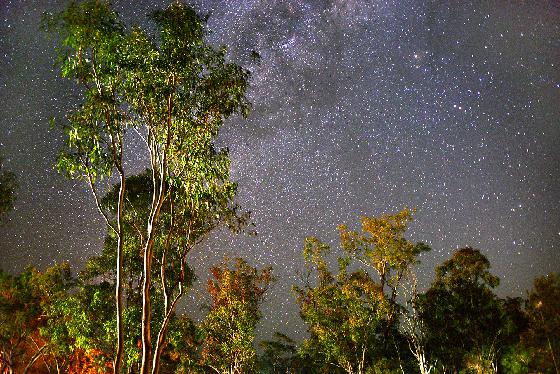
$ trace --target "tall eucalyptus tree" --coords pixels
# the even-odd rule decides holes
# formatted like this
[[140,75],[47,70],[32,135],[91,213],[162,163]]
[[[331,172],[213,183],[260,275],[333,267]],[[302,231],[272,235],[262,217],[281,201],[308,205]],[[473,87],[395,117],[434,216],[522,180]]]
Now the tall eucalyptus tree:
[[[169,320],[174,313],[178,301],[185,291],[186,254],[210,229],[223,222],[236,229],[246,218],[237,214],[232,202],[237,185],[229,180],[229,158],[226,150],[216,150],[212,144],[225,119],[235,113],[247,116],[250,106],[245,96],[250,72],[236,64],[227,62],[225,48],[217,49],[205,41],[205,20],[191,8],[177,2],[150,15],[155,26],[147,31],[137,27],[126,28],[105,0],[88,0],[77,5],[73,3],[59,15],[50,18],[50,24],[63,39],[60,57],[62,75],[77,81],[84,86],[83,101],[63,125],[66,131],[67,149],[61,153],[57,166],[70,176],[86,180],[93,193],[99,209],[118,238],[116,267],[117,277],[116,287],[118,338],[114,370],[119,373],[122,360],[122,302],[120,274],[124,231],[122,227],[126,177],[123,165],[126,158],[124,135],[127,130],[133,129],[143,138],[151,176],[151,199],[146,220],[138,234],[143,259],[142,282],[142,374],[157,373]],[[111,217],[98,198],[98,183],[115,170],[119,173],[120,190],[115,217]],[[156,341],[152,343],[152,317],[151,294],[154,286],[160,286],[164,297],[164,311]],[[155,248],[161,244],[159,280],[153,280]]]

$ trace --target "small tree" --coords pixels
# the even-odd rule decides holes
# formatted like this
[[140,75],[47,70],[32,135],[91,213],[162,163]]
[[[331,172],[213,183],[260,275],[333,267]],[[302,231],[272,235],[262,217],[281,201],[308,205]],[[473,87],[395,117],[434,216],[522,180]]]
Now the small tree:
[[431,287],[421,298],[421,317],[428,329],[428,349],[441,365],[445,365],[453,370],[468,369],[479,373],[497,371],[498,353],[502,339],[505,334],[506,316],[501,302],[491,290],[499,284],[499,279],[490,272],[490,262],[479,250],[467,247],[455,252],[451,258],[436,268],[436,277]]
[[379,217],[362,217],[362,232],[351,231],[344,225],[339,225],[341,247],[352,258],[360,262],[366,269],[375,271],[379,277],[381,296],[388,304],[388,312],[385,318],[385,327],[384,334],[386,342],[398,314],[396,299],[404,277],[418,261],[418,255],[431,249],[423,243],[414,243],[404,238],[408,223],[412,221],[413,210],[405,209],[397,213],[383,215]]
[[[371,279],[367,273],[360,271],[348,274],[347,269],[349,263],[348,259],[339,259],[339,271],[337,275],[332,274],[324,257],[331,249],[315,237],[306,238],[303,254],[306,268],[304,287],[293,287],[300,310],[300,314],[311,336],[303,341],[300,354],[310,357],[319,364],[321,363],[342,369],[347,373],[365,373],[367,368],[372,364],[372,359],[382,345],[382,321],[387,305],[381,294],[381,287]],[[315,282],[311,281],[312,275],[316,277]]]
[[[307,238],[304,248],[304,256],[307,272],[304,288],[294,287],[301,314],[308,326],[311,336],[304,344],[304,351],[320,353],[317,359],[330,363],[343,369],[349,373],[363,373],[369,366],[371,370],[388,371],[390,366],[396,362],[404,371],[401,350],[403,339],[398,330],[398,314],[401,309],[397,302],[397,295],[401,290],[404,277],[418,261],[418,254],[431,249],[423,243],[414,243],[404,238],[408,223],[412,220],[412,211],[405,209],[395,214],[387,214],[377,218],[362,217],[362,233],[349,230],[346,225],[339,225],[340,244],[347,257],[339,259],[339,271],[337,275],[332,275],[323,254],[330,248],[315,238]],[[349,274],[347,270],[353,259],[361,265],[360,269]],[[317,273],[317,280],[314,285],[308,282],[313,269]],[[379,282],[374,281],[369,272],[378,275]]]
[[552,273],[548,275],[536,278],[532,289],[529,293],[526,308],[529,324],[527,331],[522,336],[522,345],[531,352],[531,359],[528,366],[533,370],[548,373],[560,373],[560,367],[559,357],[560,351],[560,276],[556,273]]
[[265,293],[272,279],[272,269],[268,267],[259,271],[238,257],[232,270],[226,261],[221,266],[213,267],[211,270],[214,280],[208,279],[208,289],[212,302],[210,311],[202,326],[205,337],[203,342],[202,359],[202,365],[212,368],[215,372],[234,374],[251,372],[255,371],[256,353],[254,345],[254,332],[257,324],[261,317],[260,306],[263,302]]

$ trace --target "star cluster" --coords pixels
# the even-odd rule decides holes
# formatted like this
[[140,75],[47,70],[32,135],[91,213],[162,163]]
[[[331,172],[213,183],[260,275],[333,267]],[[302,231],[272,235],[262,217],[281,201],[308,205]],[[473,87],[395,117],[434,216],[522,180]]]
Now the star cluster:
[[[241,256],[257,266],[273,265],[277,279],[265,304],[263,331],[298,331],[297,312],[290,286],[300,280],[302,239],[311,234],[337,246],[336,224],[345,223],[358,230],[359,216],[394,212],[406,206],[418,208],[408,236],[433,246],[418,268],[424,285],[429,284],[434,267],[459,247],[470,245],[481,249],[502,279],[500,294],[522,295],[535,276],[560,269],[560,151],[560,8],[555,0],[534,2],[306,0],[253,0],[199,1],[195,5],[209,17],[210,41],[229,46],[230,58],[252,70],[250,98],[254,108],[248,120],[233,117],[222,130],[217,144],[230,148],[233,178],[239,182],[238,202],[251,213],[259,236],[233,235],[219,230],[191,256],[200,281],[187,304],[195,305],[200,301],[207,268],[225,256]],[[100,251],[104,229],[85,187],[58,175],[52,166],[63,137],[48,126],[48,117],[60,117],[75,103],[76,89],[59,78],[53,66],[55,42],[37,30],[42,12],[63,9],[64,1],[7,1],[0,7],[0,145],[7,167],[19,175],[18,205],[1,226],[1,268],[19,272],[27,262],[44,266],[66,260],[78,266]],[[147,13],[164,2],[121,0],[114,4],[128,23],[145,24]],[[127,167],[143,169],[142,157],[131,155]],[[259,63],[249,59],[252,49],[262,55]],[[131,139],[131,150],[141,152],[141,146]]]

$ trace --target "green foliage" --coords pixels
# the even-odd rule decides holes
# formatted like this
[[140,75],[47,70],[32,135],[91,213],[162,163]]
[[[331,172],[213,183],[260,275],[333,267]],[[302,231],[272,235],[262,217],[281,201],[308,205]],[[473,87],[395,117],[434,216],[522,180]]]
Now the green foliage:
[[[381,294],[380,286],[373,281],[366,272],[360,270],[349,275],[346,270],[347,261],[341,260],[338,274],[334,275],[330,272],[325,257],[330,248],[314,237],[305,239],[304,256],[307,272],[306,276],[307,282],[303,287],[293,287],[300,310],[300,314],[311,336],[302,343],[301,354],[310,358],[318,364],[322,363],[341,368],[349,373],[362,372],[371,363],[370,357],[375,353],[371,350],[380,346],[381,328],[387,305]],[[317,275],[316,287],[310,283],[311,274]]]
[[93,286],[81,284],[71,294],[48,305],[45,309],[45,313],[48,318],[48,324],[41,330],[41,334],[49,339],[58,357],[68,357],[79,350],[87,352],[94,350],[101,353],[98,356],[98,363],[101,367],[109,362],[113,353],[116,336],[114,320],[115,316],[114,293],[112,286],[105,281],[97,285]]
[[196,373],[201,371],[199,364],[199,348],[202,343],[202,337],[203,333],[199,327],[189,318],[185,315],[181,315],[174,319],[169,329],[169,335],[167,341],[168,345],[167,354],[164,363],[167,367],[168,373],[173,371],[178,374]]
[[501,364],[502,372],[510,374],[529,374],[529,363],[531,355],[529,351],[524,349],[520,346],[510,346],[503,352],[500,364]]
[[33,358],[39,354],[47,355],[53,353],[53,345],[41,334],[50,321],[46,312],[50,305],[57,303],[66,298],[68,289],[72,287],[73,283],[68,264],[60,264],[41,272],[30,266],[17,276],[12,276],[0,271],[0,368],[3,373],[4,368],[13,370],[21,373],[27,365],[34,363]]
[[489,372],[495,369],[499,361],[499,354],[508,341],[509,318],[502,302],[491,290],[498,285],[499,279],[489,272],[490,264],[486,257],[478,250],[467,247],[455,252],[451,258],[436,268],[436,278],[429,290],[420,296],[421,316],[428,330],[427,348],[440,364],[453,370],[462,370],[479,373]]
[[560,275],[556,273],[552,273],[545,276],[538,277],[534,281],[533,288],[529,293],[526,305],[526,310],[529,324],[527,331],[522,334],[521,339],[522,343],[521,347],[530,352],[529,367],[531,371],[546,373],[559,373],[560,367]]
[[118,77],[118,50],[123,37],[124,28],[117,15],[110,7],[108,2],[91,0],[78,3],[73,2],[62,12],[55,15],[46,15],[43,20],[43,25],[46,31],[52,34],[57,34],[62,42],[57,63],[60,68],[62,77],[74,80],[84,87],[83,102],[80,107],[67,116],[67,122],[62,124],[66,137],[67,149],[61,152],[56,165],[57,169],[71,178],[85,179],[94,183],[99,179],[110,175],[114,167],[122,167],[123,108],[118,93],[120,83]]
[[15,200],[15,191],[18,186],[15,174],[12,172],[4,169],[2,161],[2,157],[0,155],[0,219],[8,212],[13,209]]

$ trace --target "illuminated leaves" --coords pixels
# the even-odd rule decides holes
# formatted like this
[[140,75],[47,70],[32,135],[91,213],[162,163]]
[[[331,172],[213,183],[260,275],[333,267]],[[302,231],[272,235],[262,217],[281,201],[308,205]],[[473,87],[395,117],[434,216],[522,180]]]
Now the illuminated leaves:
[[82,86],[84,101],[79,107],[67,116],[67,122],[62,125],[66,135],[66,149],[61,152],[56,165],[57,169],[71,178],[90,179],[93,184],[99,179],[110,175],[113,168],[121,166],[120,154],[122,146],[122,119],[124,115],[121,102],[117,94],[119,87],[118,67],[119,63],[118,51],[124,29],[115,12],[103,1],[86,1],[78,4],[73,2],[61,13],[54,15],[47,15],[43,21],[46,30],[58,34],[62,42],[59,52],[58,64],[63,77],[74,80]]
[[[386,304],[383,299],[380,288],[365,271],[358,271],[348,274],[347,269],[349,262],[346,258],[339,260],[339,273],[333,276],[324,257],[331,249],[316,238],[306,238],[304,249],[304,256],[307,273],[305,277],[306,284],[302,287],[293,287],[300,310],[300,314],[311,336],[303,342],[301,353],[312,358],[316,361],[342,367],[347,373],[363,371],[375,346],[379,346],[379,340]],[[313,274],[317,277],[316,281],[310,278]]]
[[351,231],[344,225],[339,225],[340,242],[343,250],[366,266],[375,270],[380,278],[381,286],[389,285],[393,293],[399,285],[404,274],[409,268],[418,262],[417,258],[421,253],[431,250],[428,246],[422,243],[413,243],[404,238],[408,223],[412,221],[412,211],[406,208],[395,214],[387,214],[380,217],[363,217],[361,221],[362,225],[362,232]]
[[[330,270],[326,258],[331,248],[314,237],[307,238],[304,245],[303,254],[306,270],[303,287],[293,286],[302,319],[307,325],[311,337],[304,341],[301,353],[318,361],[339,367],[349,373],[362,373],[369,367],[380,365],[385,357],[391,359],[387,353],[387,347],[395,345],[395,326],[399,324],[395,313],[400,307],[397,303],[396,296],[403,276],[418,262],[417,257],[421,252],[429,250],[427,246],[421,243],[414,244],[404,238],[407,225],[412,219],[412,213],[408,208],[395,214],[387,214],[380,217],[362,217],[362,233],[349,230],[346,225],[339,225],[340,244],[347,256],[338,258],[338,272],[335,276]],[[374,270],[379,278],[379,283],[374,280],[368,272]],[[349,268],[355,267],[354,260],[363,266],[349,273]],[[383,289],[389,285],[390,294]]]
[[266,268],[259,271],[248,264],[239,257],[231,270],[227,262],[218,267],[213,267],[211,271],[214,278],[208,281],[208,290],[212,300],[211,309],[202,327],[205,333],[205,338],[203,343],[202,360],[203,364],[214,368],[220,372],[240,373],[250,372],[254,369],[256,354],[253,344],[255,328],[261,316],[259,308],[264,298],[264,294],[273,278],[271,268]]
[[[216,49],[205,41],[205,20],[197,15],[193,8],[177,2],[151,15],[154,26],[148,31],[137,27],[125,28],[107,1],[87,0],[77,4],[72,2],[61,14],[45,18],[46,29],[57,33],[63,41],[59,59],[62,76],[76,81],[83,88],[83,100],[79,107],[68,115],[62,126],[65,132],[66,147],[58,157],[57,168],[70,178],[85,179],[93,193],[99,210],[113,231],[108,240],[117,242],[115,274],[119,274],[116,284],[117,294],[117,322],[122,314],[121,272],[123,256],[129,262],[125,280],[138,286],[140,278],[146,285],[142,290],[142,310],[143,372],[148,373],[153,350],[155,372],[165,345],[165,335],[177,303],[187,290],[193,278],[186,263],[186,255],[212,229],[223,223],[236,232],[247,226],[248,215],[239,213],[233,201],[238,186],[229,179],[230,161],[226,150],[216,150],[212,144],[224,120],[235,112],[247,115],[250,105],[245,96],[248,87],[249,71],[227,61],[225,48]],[[130,156],[125,151],[124,137],[127,129],[134,129],[144,140],[150,178],[146,184],[149,188],[141,207],[123,200],[127,196],[124,163]],[[100,203],[99,191],[109,189],[107,185],[98,188],[96,184],[117,170],[120,178],[120,187],[116,203]],[[115,276],[105,267],[113,254],[107,253],[88,265],[87,276]],[[161,328],[157,341],[151,349],[147,349],[152,335],[152,318],[155,326]],[[137,279],[134,267],[137,253],[143,257],[143,271]],[[151,304],[153,288],[163,302]],[[123,335],[119,321],[118,348],[122,347]],[[119,348],[116,358],[118,372],[120,367],[121,353]]]

